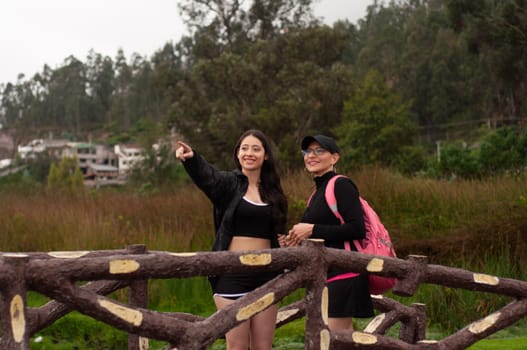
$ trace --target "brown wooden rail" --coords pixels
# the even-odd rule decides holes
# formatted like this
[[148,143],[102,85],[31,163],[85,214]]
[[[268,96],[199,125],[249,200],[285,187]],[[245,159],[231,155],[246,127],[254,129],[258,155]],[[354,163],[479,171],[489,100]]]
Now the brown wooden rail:
[[[163,251],[147,251],[143,245],[133,245],[124,250],[33,253],[0,253],[0,312],[2,331],[0,341],[0,349],[28,350],[30,337],[69,312],[76,310],[129,334],[128,350],[145,350],[149,348],[148,339],[164,340],[175,349],[205,349],[235,326],[279,301],[299,288],[305,288],[305,298],[279,309],[277,327],[299,318],[305,317],[305,349],[459,349],[464,349],[477,341],[513,324],[527,315],[527,282],[476,273],[461,269],[429,264],[424,256],[410,256],[406,259],[386,258],[340,250],[325,248],[321,241],[310,240],[297,247],[256,251],[175,253]],[[398,277],[398,282],[392,291],[397,295],[412,296],[421,283],[430,283],[449,287],[500,294],[512,297],[514,301],[497,311],[440,340],[427,340],[425,304],[406,306],[386,297],[374,296],[374,306],[380,312],[364,330],[329,332],[327,325],[327,289],[325,285],[325,272],[329,266],[336,266],[352,271]],[[161,312],[148,309],[147,283],[149,279],[185,278],[235,272],[286,269],[283,274],[209,317],[200,317],[192,314]],[[26,293],[33,290],[52,299],[46,305],[33,308],[26,306]],[[129,291],[128,305],[104,295],[126,287]],[[396,324],[400,325],[399,338],[385,336],[386,332]]]

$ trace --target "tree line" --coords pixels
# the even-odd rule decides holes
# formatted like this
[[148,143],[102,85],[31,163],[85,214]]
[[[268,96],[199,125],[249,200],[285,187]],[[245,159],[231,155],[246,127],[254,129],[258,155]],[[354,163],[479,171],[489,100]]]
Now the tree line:
[[[188,28],[188,33],[177,42],[168,42],[150,57],[133,54],[129,59],[119,50],[113,59],[90,50],[84,62],[71,55],[56,70],[45,65],[42,71],[29,78],[20,75],[18,81],[1,84],[0,123],[14,134],[18,143],[53,132],[55,137],[82,138],[91,135],[110,144],[134,140],[148,146],[172,130],[179,134],[218,165],[231,166],[232,145],[244,129],[260,128],[274,140],[281,165],[285,168],[300,167],[298,144],[302,136],[313,132],[329,134],[339,138],[343,149],[344,167],[351,168],[372,164],[395,167],[410,174],[425,169],[430,161],[442,159],[435,154],[438,141],[451,143],[452,147],[442,147],[443,159],[459,159],[462,167],[468,156],[474,164],[482,157],[469,146],[489,139],[515,148],[514,168],[524,167],[527,156],[527,139],[525,135],[527,80],[527,3],[521,0],[440,0],[372,1],[365,16],[356,23],[341,20],[329,27],[313,16],[312,0],[252,0],[247,7],[239,0],[185,0],[180,3],[180,14]],[[477,164],[470,169],[441,170],[441,163],[433,167],[441,173],[476,174],[492,172],[493,167]],[[507,127],[507,131],[496,133],[497,127]],[[505,137],[515,138],[507,144]]]

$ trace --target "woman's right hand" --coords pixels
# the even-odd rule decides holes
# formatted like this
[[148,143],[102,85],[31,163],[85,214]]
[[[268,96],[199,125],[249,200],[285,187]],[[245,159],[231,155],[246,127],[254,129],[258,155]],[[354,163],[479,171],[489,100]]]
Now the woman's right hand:
[[185,160],[193,157],[194,153],[191,147],[187,144],[181,141],[177,141],[176,145],[172,146],[175,150],[175,154],[176,158],[182,161],[186,161]]

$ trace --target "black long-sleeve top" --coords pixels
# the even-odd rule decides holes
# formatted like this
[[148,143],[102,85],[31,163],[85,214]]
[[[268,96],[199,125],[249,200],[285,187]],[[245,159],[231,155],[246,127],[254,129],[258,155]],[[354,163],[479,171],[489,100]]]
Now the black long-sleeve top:
[[[197,151],[193,150],[194,156],[188,159],[183,163],[185,169],[194,182],[207,196],[213,204],[215,235],[215,240],[213,244],[212,250],[216,251],[221,250],[227,250],[232,239],[233,227],[233,219],[236,209],[248,187],[248,179],[242,172],[237,169],[230,171],[219,170],[214,166],[208,163]],[[273,232],[271,236],[271,248],[279,248],[277,233]],[[285,227],[279,232],[285,232]]]
[[337,175],[335,172],[328,172],[321,176],[314,178],[316,189],[307,208],[301,218],[301,222],[315,224],[311,238],[324,239],[324,243],[326,247],[344,249],[344,241],[350,241],[351,250],[357,250],[351,240],[363,239],[365,236],[365,228],[362,208],[360,203],[358,190],[354,183],[348,178],[340,178],[335,181],[335,194],[337,201],[338,210],[344,220],[342,225],[338,218],[332,212],[327,204],[325,197],[325,192],[327,184],[330,178]]

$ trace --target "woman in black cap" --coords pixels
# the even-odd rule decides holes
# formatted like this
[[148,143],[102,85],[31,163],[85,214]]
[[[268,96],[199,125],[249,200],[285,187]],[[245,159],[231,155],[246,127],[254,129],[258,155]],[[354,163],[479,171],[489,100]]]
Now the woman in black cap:
[[[283,244],[290,246],[299,244],[303,240],[310,238],[324,239],[325,246],[331,248],[345,249],[345,242],[363,239],[365,235],[365,227],[358,189],[350,179],[343,177],[338,178],[335,183],[335,194],[337,201],[338,210],[344,220],[342,224],[326,203],[325,190],[329,180],[336,175],[335,166],[339,159],[340,150],[333,138],[323,135],[307,136],[302,140],[301,147],[306,170],[314,176],[316,189],[299,223],[291,228]],[[367,275],[356,275],[350,278],[346,271],[340,271],[332,267],[328,272],[328,283],[329,301],[328,310],[329,322],[328,326],[331,330],[352,329],[352,317],[367,318],[374,316]],[[352,250],[356,250],[354,244],[349,244]]]
[[[198,187],[204,192],[214,205],[215,240],[213,246],[214,251],[224,250],[235,251],[260,250],[279,247],[278,234],[284,234],[286,230],[287,199],[282,190],[270,144],[266,136],[260,130],[248,130],[239,138],[234,151],[234,160],[237,168],[233,171],[220,171],[210,164],[186,143],[179,141],[175,147],[176,157],[182,161],[187,172]],[[226,333],[227,349],[271,349],[274,335],[278,306],[274,304]],[[218,309],[222,309],[236,300],[277,276],[280,272],[236,273],[225,274],[210,279],[215,303]]]

